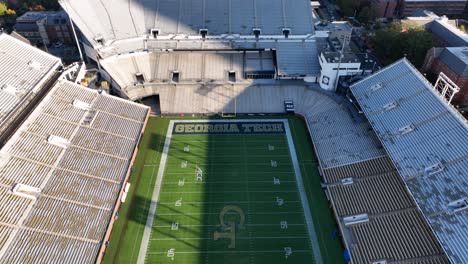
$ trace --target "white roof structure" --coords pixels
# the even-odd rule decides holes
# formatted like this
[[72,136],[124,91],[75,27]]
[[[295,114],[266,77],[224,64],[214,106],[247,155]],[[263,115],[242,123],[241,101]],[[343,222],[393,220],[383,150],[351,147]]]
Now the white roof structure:
[[159,37],[171,39],[175,36],[200,36],[200,29],[206,29],[209,36],[235,35],[253,36],[253,29],[261,29],[261,35],[283,35],[283,29],[289,28],[291,35],[304,35],[313,34],[313,29],[309,1],[305,0],[243,0],[234,2],[227,0],[122,0],[109,1],[88,0],[60,0],[60,4],[71,17],[94,47],[100,45],[97,40],[101,39],[106,42],[144,37],[151,35],[150,30],[157,30]]
[[406,59],[402,59],[377,73],[351,86],[351,90],[395,166],[444,249],[452,263],[468,263],[468,231],[466,227],[468,223],[468,206],[467,202],[468,192],[468,122],[436,92],[432,86]]
[[108,226],[113,219],[117,202],[129,173],[131,162],[147,118],[149,108],[144,106],[93,91],[67,81],[59,80],[48,94],[0,151],[0,263],[28,263],[32,261],[36,263],[92,263],[96,261],[101,248],[104,244]]
[[61,66],[61,60],[4,33],[0,34],[0,128],[0,135],[3,131],[2,127],[15,120],[15,116],[19,114],[19,110],[28,105],[30,100],[39,92],[40,92],[49,78],[57,73],[57,69]]

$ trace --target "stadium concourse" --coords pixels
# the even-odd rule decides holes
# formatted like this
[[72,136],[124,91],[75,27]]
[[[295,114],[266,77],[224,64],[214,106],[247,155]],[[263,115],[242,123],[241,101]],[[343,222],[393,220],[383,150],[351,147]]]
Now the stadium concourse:
[[101,259],[117,211],[125,192],[129,173],[141,134],[144,129],[149,113],[148,107],[107,95],[85,88],[59,77],[60,60],[4,34],[0,34],[0,84],[1,90],[0,103],[3,117],[17,110],[16,116],[27,116],[22,120],[5,125],[9,128],[2,130],[2,138],[6,138],[0,152],[0,263],[93,263]]

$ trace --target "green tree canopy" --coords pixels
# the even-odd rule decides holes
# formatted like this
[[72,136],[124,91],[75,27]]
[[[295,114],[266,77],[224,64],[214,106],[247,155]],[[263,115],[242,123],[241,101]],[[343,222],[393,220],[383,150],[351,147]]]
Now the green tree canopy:
[[427,51],[434,46],[432,36],[421,27],[411,28],[405,31],[402,28],[401,23],[392,23],[387,27],[377,30],[374,39],[375,51],[383,64],[389,64],[405,56],[417,67],[421,67],[424,61]]
[[0,1],[0,16],[4,16],[6,13],[7,9],[8,9],[6,4],[5,3]]

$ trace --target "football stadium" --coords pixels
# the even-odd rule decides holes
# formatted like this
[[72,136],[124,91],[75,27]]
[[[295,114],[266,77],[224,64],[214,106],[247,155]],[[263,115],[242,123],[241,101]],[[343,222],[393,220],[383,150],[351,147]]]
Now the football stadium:
[[87,61],[97,65],[97,70],[112,88],[112,94],[78,85],[85,67],[83,62],[66,65],[59,59],[4,33],[0,36],[0,263],[172,263],[189,264],[270,263],[459,264],[468,263],[468,123],[435,87],[405,58],[354,82],[344,95],[322,89],[320,60],[309,0],[59,0],[61,5],[83,36],[81,43]]

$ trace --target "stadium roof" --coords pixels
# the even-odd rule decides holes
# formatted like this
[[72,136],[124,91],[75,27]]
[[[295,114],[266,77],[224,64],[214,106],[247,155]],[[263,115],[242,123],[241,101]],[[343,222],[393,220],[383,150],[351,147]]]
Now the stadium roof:
[[3,127],[15,118],[13,116],[18,114],[18,109],[24,107],[33,96],[39,92],[47,81],[56,71],[61,65],[60,59],[46,53],[23,42],[6,34],[0,34],[0,128],[0,135]]
[[60,80],[7,143],[0,151],[0,232],[0,263],[26,263],[32,261],[40,263],[90,263],[95,262],[105,237],[109,223],[113,218],[115,207],[131,164],[131,160],[140,137],[148,112],[148,107],[143,106],[85,88],[67,81]]
[[351,90],[362,108],[366,116],[406,184],[413,197],[436,235],[452,263],[468,263],[468,231],[466,227],[468,223],[467,199],[468,195],[468,139],[468,128],[467,121],[442,99],[432,86],[405,58],[351,86]]
[[172,39],[175,35],[200,36],[200,29],[208,29],[208,36],[218,36],[228,34],[238,34],[246,36],[253,36],[253,29],[258,27],[261,31],[261,35],[283,35],[283,28],[290,28],[290,35],[303,35],[314,34],[310,8],[310,2],[306,0],[284,0],[280,1],[260,0],[243,0],[233,2],[229,0],[167,0],[163,1],[141,0],[120,0],[110,1],[88,0],[60,0],[60,4],[70,16],[94,47],[99,46],[97,39],[102,38],[104,42],[129,39],[151,35],[150,30],[158,30],[158,38]]

